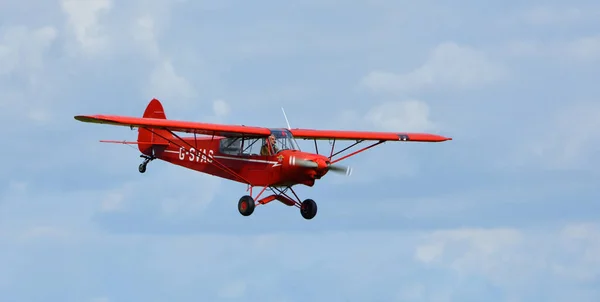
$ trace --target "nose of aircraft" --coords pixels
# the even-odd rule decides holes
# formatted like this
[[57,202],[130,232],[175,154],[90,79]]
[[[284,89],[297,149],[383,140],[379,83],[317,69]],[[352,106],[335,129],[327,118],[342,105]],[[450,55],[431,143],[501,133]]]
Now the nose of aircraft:
[[332,171],[338,173],[343,173],[349,176],[351,173],[351,168],[349,167],[339,165],[330,163],[327,157],[321,156],[316,156],[293,156],[290,162],[294,166],[312,169],[317,173],[318,177],[324,176],[327,172]]
[[314,158],[314,162],[318,163],[317,164],[317,170],[324,170],[328,168],[328,161],[327,161],[323,158],[319,157],[315,159]]

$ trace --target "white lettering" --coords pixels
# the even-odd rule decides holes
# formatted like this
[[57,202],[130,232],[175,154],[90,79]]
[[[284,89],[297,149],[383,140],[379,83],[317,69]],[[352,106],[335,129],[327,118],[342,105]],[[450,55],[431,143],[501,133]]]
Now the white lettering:
[[196,153],[196,152],[195,148],[190,148],[189,155],[189,161],[194,161]]
[[213,150],[209,150],[208,157],[208,162],[211,163],[213,162],[213,158],[214,152]]
[[184,147],[180,147],[179,152],[179,159],[182,160],[186,160],[186,156],[187,156],[187,160],[191,162],[211,163],[213,162],[214,154],[214,150],[199,149],[197,150],[194,148],[190,148],[189,153]]
[[202,151],[202,155],[201,162],[205,163],[207,161],[206,158],[207,160],[206,151],[205,149],[203,150]]
[[185,156],[184,153],[185,149],[184,147],[180,147],[179,152],[179,158],[180,160],[184,160]]

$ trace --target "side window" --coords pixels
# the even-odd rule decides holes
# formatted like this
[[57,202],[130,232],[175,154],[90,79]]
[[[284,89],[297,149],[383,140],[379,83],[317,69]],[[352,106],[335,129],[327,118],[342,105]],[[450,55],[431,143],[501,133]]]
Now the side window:
[[260,155],[260,152],[261,148],[264,143],[264,139],[258,138],[245,138],[244,140],[243,147],[244,149],[242,153],[245,155]]
[[224,154],[235,155],[239,155],[241,152],[241,144],[242,142],[240,138],[225,138],[220,140],[220,152]]

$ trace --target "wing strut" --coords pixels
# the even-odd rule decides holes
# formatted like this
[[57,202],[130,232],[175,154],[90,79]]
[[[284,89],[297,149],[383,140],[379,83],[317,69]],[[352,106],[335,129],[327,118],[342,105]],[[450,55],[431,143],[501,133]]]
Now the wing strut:
[[335,145],[335,138],[333,143],[332,150],[332,154],[330,156],[330,161],[332,157],[342,153],[347,150],[363,142],[365,140],[359,140],[357,141],[353,144],[345,148],[340,151],[339,151],[334,154],[333,153]]
[[[385,142],[385,140],[381,140],[376,143],[374,143],[368,146],[358,150],[346,155],[339,158],[330,162],[333,164],[343,160],[350,157],[367,150]],[[353,146],[357,145],[358,144],[363,141],[360,141],[341,151],[336,153],[337,154],[338,154],[348,149]]]
[[[354,143],[349,146],[346,147],[341,150],[334,153],[335,149],[336,141],[338,140],[334,139],[333,139],[332,143],[330,140],[331,145],[331,149],[329,159],[330,160],[332,164],[336,163],[350,157],[374,147],[383,143],[387,141],[388,140],[379,140],[379,141],[368,146],[341,157],[334,160],[333,157],[339,155],[344,152],[366,141],[367,140],[358,140]],[[315,148],[317,148],[316,141],[315,142]]]

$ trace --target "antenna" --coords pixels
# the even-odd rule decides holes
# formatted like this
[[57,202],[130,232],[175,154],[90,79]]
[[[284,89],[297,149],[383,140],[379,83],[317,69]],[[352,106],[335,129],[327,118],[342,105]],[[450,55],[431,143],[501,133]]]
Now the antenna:
[[285,119],[288,127],[288,130],[291,130],[290,124],[286,115],[283,107],[281,108]]
[[[284,117],[285,118],[288,129],[289,130],[291,130],[291,128],[290,124],[283,107],[281,107]],[[294,136],[293,138],[297,148],[300,150],[300,148]]]

